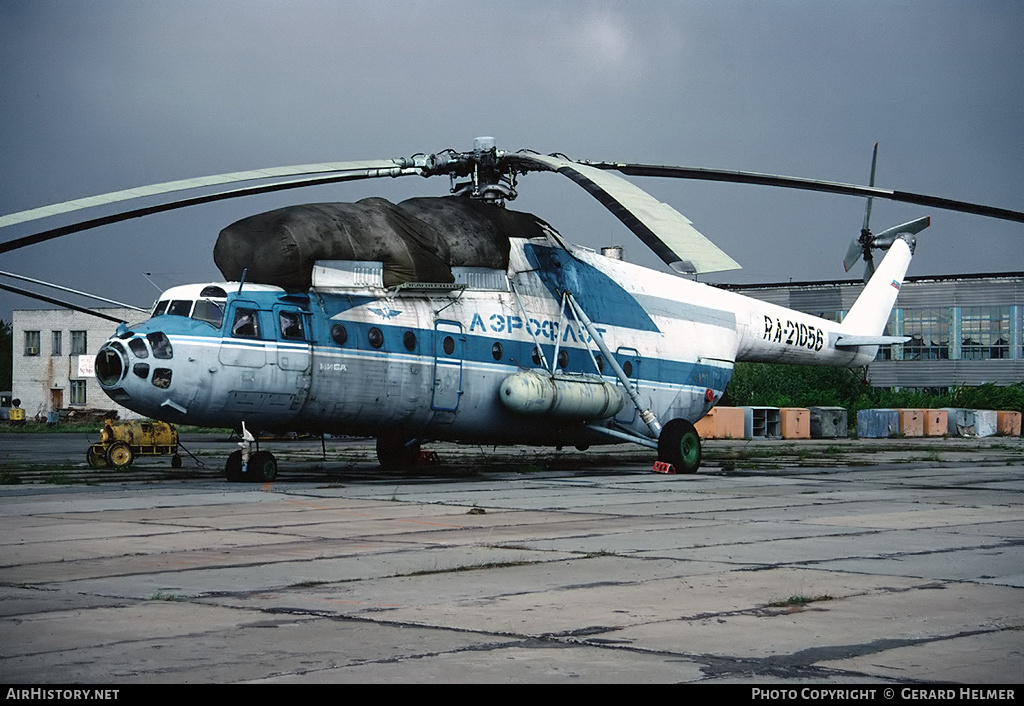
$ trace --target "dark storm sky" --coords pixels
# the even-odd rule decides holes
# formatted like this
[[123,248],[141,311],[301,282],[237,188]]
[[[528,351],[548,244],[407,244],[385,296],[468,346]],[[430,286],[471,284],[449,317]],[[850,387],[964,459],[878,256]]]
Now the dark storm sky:
[[[476,135],[494,135],[500,148],[561,152],[571,157],[741,169],[866,184],[872,144],[880,142],[878,185],[1024,210],[1024,5],[1018,2],[728,2],[647,1],[613,2],[333,2],[183,1],[161,2],[0,0],[0,214],[133,186],[274,165],[404,156],[449,148],[469,150]],[[1,256],[0,267],[148,307],[157,292],[141,273],[148,272],[160,287],[220,278],[211,256],[218,230],[240,217],[290,203],[445,194],[448,179],[405,178],[248,198],[115,225]],[[635,182],[689,217],[697,228],[743,265],[742,271],[703,276],[710,281],[753,282],[842,278],[841,256],[862,223],[864,204],[859,199],[757,187],[640,179]],[[932,210],[932,227],[921,236],[911,275],[1024,270],[1024,225]],[[520,198],[510,207],[537,212],[571,240],[593,247],[622,243],[630,260],[661,266],[623,226],[580,189],[558,175],[533,175],[520,181]],[[874,230],[930,213],[920,207],[875,202]],[[0,231],[0,241],[64,223],[71,218],[61,217]],[[27,300],[0,292],[0,317],[9,320],[11,308],[36,306]]]

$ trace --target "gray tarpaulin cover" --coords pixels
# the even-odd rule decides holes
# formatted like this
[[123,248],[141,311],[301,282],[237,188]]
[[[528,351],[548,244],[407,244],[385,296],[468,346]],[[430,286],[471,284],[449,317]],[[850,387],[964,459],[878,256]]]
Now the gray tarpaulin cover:
[[453,282],[451,266],[507,268],[510,237],[527,238],[542,236],[548,225],[532,214],[514,211],[462,197],[429,197],[409,199],[397,205],[381,198],[368,198],[355,203],[328,203],[291,206],[241,219],[221,231],[214,249],[214,261],[227,280],[238,281],[247,268],[246,281],[280,286],[290,291],[305,291],[311,286],[311,271],[316,260],[363,260],[384,262],[384,286],[392,286],[404,282]]

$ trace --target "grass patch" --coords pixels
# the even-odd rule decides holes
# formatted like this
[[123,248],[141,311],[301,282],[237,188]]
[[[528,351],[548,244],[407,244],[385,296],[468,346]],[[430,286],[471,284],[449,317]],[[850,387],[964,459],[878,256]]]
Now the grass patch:
[[831,596],[825,594],[817,597],[810,597],[799,595],[792,596],[782,601],[773,602],[768,604],[769,607],[799,607],[814,603],[834,600]]
[[151,600],[167,601],[174,602],[185,602],[185,598],[181,596],[163,591],[157,591],[151,596]]
[[518,561],[511,562],[489,562],[478,564],[454,567],[447,569],[426,569],[403,575],[410,576],[422,576],[438,574],[453,573],[516,567],[529,565],[534,562]]

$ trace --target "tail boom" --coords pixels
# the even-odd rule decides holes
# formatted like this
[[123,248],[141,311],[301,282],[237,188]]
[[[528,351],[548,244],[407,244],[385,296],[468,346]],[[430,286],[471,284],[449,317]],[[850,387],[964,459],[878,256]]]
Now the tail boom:
[[736,360],[743,362],[764,362],[854,367],[863,365],[874,359],[879,345],[904,341],[904,338],[883,335],[912,256],[912,243],[901,237],[895,241],[843,321],[839,323],[768,303],[750,300],[746,312],[738,313],[737,320],[742,322]]

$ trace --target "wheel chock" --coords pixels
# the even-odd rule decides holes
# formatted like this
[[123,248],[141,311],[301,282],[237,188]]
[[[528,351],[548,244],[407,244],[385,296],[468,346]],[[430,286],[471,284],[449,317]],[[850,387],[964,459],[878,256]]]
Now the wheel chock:
[[654,472],[666,474],[676,474],[677,472],[675,466],[667,462],[661,461],[656,461],[653,466],[652,471]]
[[415,465],[436,465],[440,463],[440,460],[436,451],[420,451],[415,461]]

